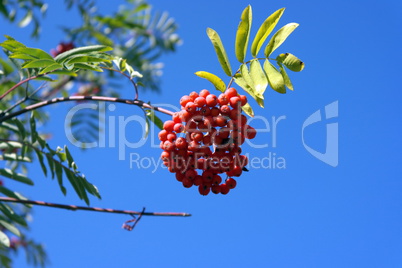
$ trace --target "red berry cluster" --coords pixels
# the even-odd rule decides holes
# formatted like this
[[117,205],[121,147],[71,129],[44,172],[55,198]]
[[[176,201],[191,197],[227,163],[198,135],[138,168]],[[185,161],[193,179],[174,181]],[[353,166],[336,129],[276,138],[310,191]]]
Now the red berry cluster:
[[[199,92],[192,92],[180,99],[181,111],[174,114],[171,120],[164,122],[163,129],[159,132],[160,146],[163,151],[161,155],[164,165],[168,167],[169,171],[176,174],[176,179],[182,183],[184,187],[189,188],[194,185],[198,187],[200,194],[207,195],[211,191],[216,194],[226,194],[232,189],[236,187],[236,180],[231,177],[241,176],[244,167],[248,164],[248,157],[242,154],[241,146],[246,139],[253,139],[256,135],[256,130],[247,124],[247,118],[242,113],[241,107],[247,103],[247,97],[239,94],[235,88],[229,88],[226,92],[217,96],[204,89]],[[221,175],[225,173],[228,178],[223,182]]]

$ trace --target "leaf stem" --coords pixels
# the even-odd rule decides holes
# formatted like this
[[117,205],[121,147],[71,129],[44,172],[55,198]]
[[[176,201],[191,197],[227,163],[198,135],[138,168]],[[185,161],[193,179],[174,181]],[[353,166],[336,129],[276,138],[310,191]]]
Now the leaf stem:
[[18,199],[7,197],[0,197],[0,202],[9,202],[26,204],[42,206],[71,210],[75,211],[79,210],[110,213],[121,214],[135,215],[154,216],[180,216],[187,217],[192,215],[188,213],[176,212],[142,212],[127,210],[122,210],[103,208],[92,207],[88,207],[72,205],[59,204],[33,200],[26,200]]

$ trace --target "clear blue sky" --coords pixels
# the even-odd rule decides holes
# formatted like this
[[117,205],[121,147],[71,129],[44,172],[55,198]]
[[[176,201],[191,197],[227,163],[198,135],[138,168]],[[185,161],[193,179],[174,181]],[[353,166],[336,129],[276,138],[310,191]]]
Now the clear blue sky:
[[[401,28],[402,4],[398,1],[222,1],[151,1],[155,9],[169,11],[180,26],[179,33],[184,42],[177,52],[161,59],[165,64],[161,93],[140,93],[144,101],[177,104],[182,95],[205,88],[212,89],[208,82],[195,76],[194,72],[204,70],[223,75],[205,32],[207,26],[217,30],[227,48],[232,64],[236,62],[233,49],[234,38],[241,11],[249,4],[253,6],[254,30],[272,12],[282,7],[287,8],[278,26],[294,21],[301,25],[277,52],[291,52],[307,63],[304,72],[290,74],[296,90],[283,96],[269,89],[266,94],[266,109],[258,109],[254,103],[255,112],[272,123],[272,117],[285,118],[276,125],[276,148],[272,145],[273,131],[259,134],[255,141],[260,144],[269,143],[268,147],[257,149],[247,146],[242,149],[257,159],[284,159],[287,168],[254,168],[239,178],[238,187],[226,196],[200,196],[195,188],[184,189],[168,171],[130,167],[129,154],[136,153],[143,159],[158,158],[160,150],[150,146],[157,141],[152,137],[139,149],[126,149],[126,160],[118,160],[118,148],[98,148],[84,152],[72,147],[79,166],[89,180],[98,186],[103,197],[101,201],[93,200],[91,205],[110,208],[139,210],[144,206],[150,211],[178,211],[193,213],[191,218],[168,218],[144,217],[132,233],[120,228],[127,216],[85,212],[73,212],[39,207],[34,210],[31,235],[45,244],[53,267],[310,267],[402,267],[402,210],[401,141],[400,136],[402,94],[400,89],[402,32]],[[327,123],[339,124],[339,162],[336,168],[319,160],[308,152],[302,143],[302,126],[306,119],[321,108],[323,120],[304,129],[304,142],[319,152],[325,152]],[[84,205],[70,191],[66,199],[59,191],[56,182],[44,178],[38,168],[33,166],[31,175],[37,185],[33,188],[19,186],[30,198],[52,202]],[[57,25],[72,25],[75,14],[58,11],[59,7],[51,2],[41,41],[27,43],[49,50],[64,38]],[[71,105],[57,105],[52,111],[53,120],[45,129],[55,133],[52,145],[69,144],[63,131],[64,117]],[[141,111],[133,107],[118,106],[108,116],[141,115]],[[2,28],[0,32],[27,41],[27,29]],[[338,117],[325,119],[324,107],[338,100]],[[137,141],[140,137],[137,124],[127,125],[126,134],[130,141]],[[117,8],[119,1],[99,1],[101,10],[108,12]],[[24,257],[20,256],[15,267],[25,267]],[[262,121],[255,121],[256,127],[263,127]],[[131,88],[123,95],[129,97]]]

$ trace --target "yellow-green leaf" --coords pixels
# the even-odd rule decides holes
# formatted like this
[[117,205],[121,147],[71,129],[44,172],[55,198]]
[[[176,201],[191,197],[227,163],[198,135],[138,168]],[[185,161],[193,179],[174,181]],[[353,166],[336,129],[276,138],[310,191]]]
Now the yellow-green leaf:
[[253,110],[249,104],[248,103],[246,104],[245,105],[241,107],[244,112],[251,117],[254,117],[254,113]]
[[249,95],[255,99],[258,104],[262,107],[264,107],[264,105],[263,96],[257,96],[255,90],[248,84],[246,80],[241,73],[237,73],[234,77],[235,81],[235,83],[244,89]]
[[264,69],[267,75],[269,84],[271,87],[273,89],[278,92],[283,94],[286,93],[285,83],[282,75],[272,64],[272,63],[267,60],[265,60],[264,65]]
[[55,71],[56,70],[61,69],[64,67],[58,63],[54,62],[52,62],[54,63],[50,65],[43,69],[39,74],[43,74]]
[[278,30],[270,40],[268,44],[265,49],[264,53],[266,57],[270,57],[268,56],[281,45],[287,38],[299,25],[300,24],[295,23],[289,23]]
[[278,62],[283,64],[284,65],[290,70],[296,72],[302,71],[304,68],[304,63],[298,58],[292,54],[288,53],[284,53],[277,56],[279,57],[276,58]]
[[25,68],[42,68],[49,67],[47,66],[57,63],[52,59],[53,60],[47,59],[40,59],[36,60],[32,60],[25,63],[20,67]]
[[244,10],[241,16],[241,20],[238,27],[236,35],[235,46],[235,53],[237,58],[239,62],[243,63],[245,58],[248,45],[249,38],[252,21],[252,10],[250,5],[244,9]]
[[224,71],[228,76],[232,76],[232,72],[230,64],[225,50],[221,40],[220,37],[216,31],[210,28],[207,28],[207,34],[213,45],[219,61]]
[[285,9],[286,8],[282,8],[276,11],[267,18],[260,27],[252,43],[251,48],[251,53],[253,57],[256,57],[263,44],[268,36],[272,31],[278,22],[282,15]]
[[268,84],[268,81],[266,75],[261,66],[260,62],[256,59],[255,59],[251,61],[250,66],[250,76],[253,81],[254,87],[256,91],[259,95],[263,96]]
[[278,62],[280,69],[280,73],[281,73],[284,80],[285,84],[286,87],[293,91],[294,89],[290,79],[284,67],[283,66],[280,62]]
[[199,71],[195,73],[195,74],[200,77],[206,79],[214,85],[216,89],[222,92],[225,92],[226,88],[226,86],[222,79],[221,79],[217,76],[211,73],[204,71]]

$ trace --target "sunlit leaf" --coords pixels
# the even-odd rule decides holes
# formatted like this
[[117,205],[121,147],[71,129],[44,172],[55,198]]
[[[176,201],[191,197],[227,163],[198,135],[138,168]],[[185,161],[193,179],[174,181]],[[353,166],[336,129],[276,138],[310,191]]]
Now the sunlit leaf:
[[99,72],[103,72],[104,71],[100,68],[96,66],[88,64],[82,63],[76,63],[75,65],[74,63],[74,68],[77,69],[81,69],[93,71]]
[[267,77],[264,71],[261,66],[260,62],[256,59],[255,59],[250,62],[250,76],[253,81],[254,87],[257,93],[257,95],[263,95],[268,85],[268,82]]
[[232,72],[230,64],[225,50],[221,40],[220,37],[216,31],[210,28],[207,28],[207,34],[213,45],[219,61],[224,71],[228,76],[232,76]]
[[293,88],[293,86],[289,77],[285,69],[281,63],[279,62],[278,62],[280,69],[280,73],[282,74],[285,84],[285,86],[291,90],[295,90]]
[[25,63],[20,67],[25,68],[44,68],[49,66],[56,63],[55,62],[53,59],[40,59],[38,60],[32,60]]
[[2,168],[1,170],[0,168],[0,175],[14,180],[17,181],[30,185],[34,185],[33,181],[24,175],[20,173],[18,173],[10,169],[6,168]]
[[17,53],[20,53],[28,55],[33,57],[37,59],[46,59],[53,60],[53,57],[44,51],[40,49],[36,48],[20,47],[22,48],[18,48],[14,51]]
[[226,84],[224,83],[222,79],[221,79],[217,76],[211,73],[203,71],[199,71],[195,73],[198,76],[207,80],[212,83],[217,90],[223,92],[225,92],[226,88]]
[[282,15],[285,9],[286,8],[281,8],[269,16],[262,24],[257,32],[257,33],[252,43],[251,48],[251,53],[253,57],[256,57],[262,46],[268,36],[272,31],[278,22]]
[[254,98],[261,107],[264,107],[264,103],[263,98],[262,96],[256,96],[256,93],[252,87],[248,84],[246,80],[241,73],[237,73],[234,77],[235,81],[235,83],[245,90],[250,96]]
[[10,247],[10,240],[6,234],[2,231],[0,231],[0,244],[6,247]]
[[279,62],[286,66],[289,70],[296,72],[302,71],[304,68],[304,64],[302,61],[292,54],[288,53],[284,53],[279,55],[278,54],[277,61]]
[[32,21],[33,13],[30,9],[21,20],[18,24],[19,27],[25,27]]
[[275,51],[287,38],[299,25],[300,24],[294,23],[289,23],[277,31],[270,40],[268,44],[265,49],[264,53],[266,57],[269,57],[273,51]]
[[17,227],[10,223],[4,220],[0,220],[0,225],[4,227],[6,229],[12,233],[17,236],[21,236],[21,234]]
[[60,54],[54,58],[58,63],[62,63],[67,60],[71,58],[72,56],[80,54],[86,54],[94,52],[103,52],[112,50],[114,48],[108,47],[110,46],[99,45],[96,45],[92,46],[88,46],[76,48],[69,50]]
[[[61,69],[64,67],[60,64],[55,62],[52,62],[54,63],[47,66],[47,67],[42,70],[39,74],[42,74],[54,72],[51,74],[55,74],[54,71],[60,69]],[[74,74],[76,75],[75,72]]]
[[267,75],[269,84],[271,87],[271,88],[280,93],[286,93],[285,84],[282,74],[277,70],[269,60],[265,60],[264,65],[264,69]]
[[235,46],[235,53],[237,58],[239,62],[243,63],[246,55],[248,44],[251,26],[252,24],[252,9],[250,5],[244,9],[244,10],[241,16],[241,20],[238,27],[236,35]]
[[245,105],[241,107],[244,112],[251,117],[254,117],[254,112],[252,108],[249,104],[250,103],[246,103]]

